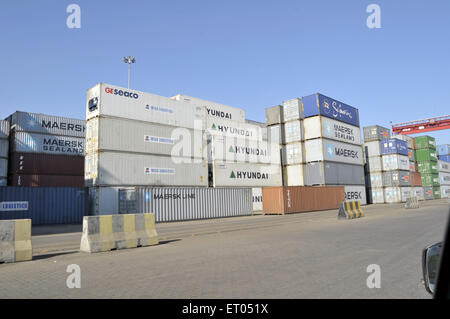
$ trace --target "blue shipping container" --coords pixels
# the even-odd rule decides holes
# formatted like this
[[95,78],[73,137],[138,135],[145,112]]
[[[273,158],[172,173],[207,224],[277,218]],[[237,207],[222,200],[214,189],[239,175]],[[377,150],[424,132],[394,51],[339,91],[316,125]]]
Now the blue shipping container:
[[439,154],[438,159],[442,161],[449,162],[450,164],[450,155],[440,155]]
[[408,156],[408,151],[407,142],[403,141],[404,140],[393,139],[389,139],[387,140],[381,141],[381,147],[382,147],[381,151],[382,155],[394,154],[398,154]]
[[359,113],[358,109],[318,93],[301,98],[304,105],[304,118],[321,115],[340,121],[359,127],[360,126],[359,117]]
[[450,144],[444,144],[442,145],[438,145],[437,147],[437,151],[438,155],[450,155]]
[[67,187],[18,187],[6,186],[0,188],[0,220],[15,219],[32,219],[32,225],[69,224],[82,224],[83,216],[87,215],[87,197],[85,188]]

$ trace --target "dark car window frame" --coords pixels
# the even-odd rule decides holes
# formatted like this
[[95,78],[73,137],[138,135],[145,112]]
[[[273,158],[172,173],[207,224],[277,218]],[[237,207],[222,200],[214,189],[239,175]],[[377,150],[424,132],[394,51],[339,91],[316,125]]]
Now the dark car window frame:
[[449,209],[449,214],[445,239],[442,246],[441,260],[440,263],[436,289],[434,296],[434,299],[445,300],[450,298],[450,207]]

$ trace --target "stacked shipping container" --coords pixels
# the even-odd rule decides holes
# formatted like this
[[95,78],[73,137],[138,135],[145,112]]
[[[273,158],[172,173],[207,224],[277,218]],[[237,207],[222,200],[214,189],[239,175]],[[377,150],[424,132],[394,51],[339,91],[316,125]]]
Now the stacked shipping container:
[[9,146],[9,142],[8,137],[9,139],[10,126],[9,121],[3,120],[1,121],[0,122],[0,186],[6,186],[7,184],[8,162]]
[[419,136],[414,139],[415,149],[415,157],[417,164],[417,170],[421,173],[422,177],[422,182],[424,190],[425,199],[437,199],[441,197],[441,193],[439,179],[439,172],[437,160],[435,139],[429,136]]
[[55,186],[82,187],[84,183],[84,149],[85,121],[76,119],[32,113],[20,112],[15,112],[7,118],[11,125],[9,170],[8,177],[10,186]]

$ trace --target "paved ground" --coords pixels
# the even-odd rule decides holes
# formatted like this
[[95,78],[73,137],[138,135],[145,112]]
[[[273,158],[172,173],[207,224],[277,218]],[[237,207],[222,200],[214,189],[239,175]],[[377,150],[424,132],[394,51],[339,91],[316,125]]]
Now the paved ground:
[[[80,237],[79,224],[58,229],[64,233],[53,235],[45,235],[53,230],[47,227],[35,228],[34,234],[42,234],[33,237],[34,261],[0,265],[0,298],[430,298],[421,284],[421,251],[426,245],[442,240],[449,211],[448,200],[421,202],[422,208],[414,210],[404,210],[401,205],[373,205],[366,208],[366,218],[354,220],[336,220],[337,211],[318,212],[280,216],[256,216],[215,220],[156,224],[162,245],[96,254],[77,253]],[[366,285],[367,274],[366,269],[369,264],[378,264],[381,268],[381,289],[369,289]],[[81,268],[81,289],[68,289],[66,285],[68,264],[78,264]]]

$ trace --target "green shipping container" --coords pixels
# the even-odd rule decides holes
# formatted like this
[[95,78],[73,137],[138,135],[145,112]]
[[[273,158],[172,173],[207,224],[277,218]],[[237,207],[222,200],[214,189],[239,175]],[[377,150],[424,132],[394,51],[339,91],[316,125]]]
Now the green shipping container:
[[436,150],[428,149],[421,149],[415,151],[415,157],[416,161],[421,162],[429,162],[429,161],[433,162],[437,162],[437,159]]
[[423,186],[440,186],[439,179],[439,175],[437,174],[422,174],[422,182]]
[[439,172],[438,167],[438,163],[436,162],[432,162],[426,161],[428,162],[418,162],[418,172],[425,174],[438,174]]
[[420,136],[415,138],[414,139],[415,144],[415,148],[416,150],[423,149],[431,149],[436,150],[436,144],[435,139],[429,136]]
[[433,187],[433,193],[434,199],[441,199],[441,192],[440,187]]

